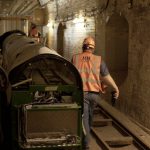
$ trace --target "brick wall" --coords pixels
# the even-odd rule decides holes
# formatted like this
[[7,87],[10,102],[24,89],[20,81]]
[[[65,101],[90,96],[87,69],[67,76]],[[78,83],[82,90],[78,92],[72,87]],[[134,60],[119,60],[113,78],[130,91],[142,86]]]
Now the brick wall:
[[70,60],[72,57],[72,55],[77,53],[82,52],[82,43],[85,37],[91,35],[89,36],[95,36],[95,32],[93,31],[95,31],[94,18],[90,18],[90,20],[88,20],[85,24],[84,20],[83,22],[74,23],[71,21],[69,21],[66,25],[67,27],[64,34],[64,57],[68,58]]

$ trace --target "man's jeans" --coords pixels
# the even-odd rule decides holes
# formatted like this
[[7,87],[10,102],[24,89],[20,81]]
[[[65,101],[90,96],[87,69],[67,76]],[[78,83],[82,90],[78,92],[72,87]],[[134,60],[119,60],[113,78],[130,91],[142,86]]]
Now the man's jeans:
[[94,105],[96,101],[100,100],[100,95],[99,93],[91,92],[84,92],[84,111],[83,120],[84,126],[86,133],[84,141],[84,146],[88,147],[89,146],[90,134],[90,127],[92,123],[93,111]]

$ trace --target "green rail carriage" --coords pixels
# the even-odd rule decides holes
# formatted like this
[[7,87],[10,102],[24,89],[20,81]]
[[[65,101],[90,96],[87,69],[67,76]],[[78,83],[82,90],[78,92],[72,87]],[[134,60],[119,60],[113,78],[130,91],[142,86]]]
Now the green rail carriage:
[[67,60],[61,56],[55,51],[46,47],[41,44],[37,43],[25,35],[20,32],[16,31],[17,32],[11,32],[4,34],[3,39],[2,51],[4,58],[4,65],[6,70],[7,70],[9,82],[9,86],[7,94],[9,104],[10,114],[10,125],[11,131],[10,138],[10,145],[9,149],[16,150],[77,150],[82,150],[82,123],[83,101],[82,81],[78,72],[76,68]]

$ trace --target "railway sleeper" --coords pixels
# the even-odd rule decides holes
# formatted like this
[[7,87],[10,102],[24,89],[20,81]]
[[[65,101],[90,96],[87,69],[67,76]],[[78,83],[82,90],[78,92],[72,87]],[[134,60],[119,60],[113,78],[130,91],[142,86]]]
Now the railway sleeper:
[[107,142],[109,146],[123,146],[133,144],[133,138],[129,136],[127,137],[123,137],[111,138],[111,139],[106,141],[106,144]]
[[94,127],[100,127],[105,126],[112,125],[112,119],[111,119],[103,118],[105,119],[93,120],[92,125]]
[[119,147],[121,148],[122,146],[122,149],[125,145],[125,147],[130,145],[133,144],[133,138],[129,136],[123,137],[110,137],[112,138],[105,140],[107,139],[104,139],[102,135],[98,133],[96,129],[93,127],[91,127],[92,134],[94,134],[95,138],[96,136],[97,142],[100,146],[101,144],[102,149],[105,150],[109,150],[113,149],[114,150],[114,148],[118,149]]

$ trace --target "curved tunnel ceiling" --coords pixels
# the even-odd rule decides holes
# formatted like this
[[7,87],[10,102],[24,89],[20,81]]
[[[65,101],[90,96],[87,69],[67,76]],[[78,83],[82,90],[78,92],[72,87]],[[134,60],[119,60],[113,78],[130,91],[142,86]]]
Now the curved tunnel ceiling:
[[30,15],[28,14],[32,13],[33,10],[39,7],[40,7],[40,1],[38,0],[0,0],[0,17],[18,16],[23,15]]

